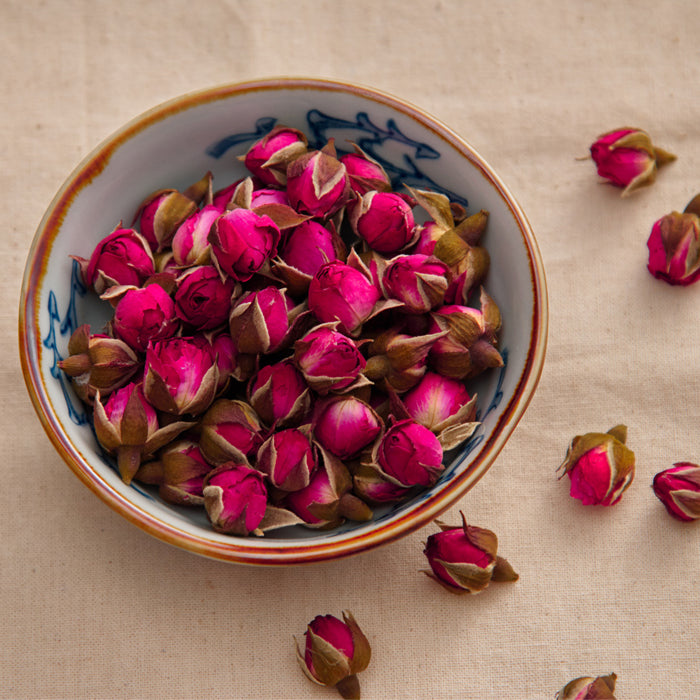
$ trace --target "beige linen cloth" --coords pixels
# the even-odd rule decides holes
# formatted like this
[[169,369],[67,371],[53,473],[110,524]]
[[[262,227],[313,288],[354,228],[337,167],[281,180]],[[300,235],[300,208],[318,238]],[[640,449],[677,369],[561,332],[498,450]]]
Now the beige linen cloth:
[[[2,251],[2,474],[0,492],[0,698],[333,698],[336,691],[312,685],[298,670],[291,641],[315,615],[352,610],[372,643],[374,659],[361,677],[364,698],[546,699],[577,675],[619,674],[617,697],[623,700],[696,700],[700,695],[700,527],[672,521],[650,490],[652,475],[680,460],[700,461],[700,287],[671,288],[646,272],[646,238],[655,219],[686,204],[700,189],[700,16],[696,2],[455,1],[258,1],[6,0],[0,3]],[[166,99],[194,89],[281,74],[324,77],[368,84],[422,106],[461,134],[494,166],[526,211],[541,247],[551,296],[548,355],[538,392],[509,442],[485,478],[444,516],[456,522],[460,508],[472,523],[493,529],[521,579],[472,597],[451,596],[423,575],[422,545],[432,526],[381,549],[339,562],[285,570],[241,567],[199,558],[153,539],[113,512],[80,483],[52,448],[31,406],[21,376],[15,336],[21,276],[34,231],[58,187],[82,157],[121,124]],[[554,473],[572,436],[627,423],[629,445],[637,454],[637,478],[618,505],[610,509],[583,508]],[[641,127],[680,158],[662,171],[655,185],[626,199],[599,181],[591,162],[578,161],[598,133],[627,124]]]

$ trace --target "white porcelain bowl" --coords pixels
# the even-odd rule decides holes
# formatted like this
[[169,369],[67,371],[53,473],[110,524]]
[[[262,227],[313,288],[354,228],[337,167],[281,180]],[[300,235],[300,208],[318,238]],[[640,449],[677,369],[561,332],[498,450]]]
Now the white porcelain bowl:
[[[537,384],[545,356],[547,321],[545,277],[539,251],[526,217],[501,180],[471,146],[437,120],[408,103],[372,89],[342,83],[309,79],[275,79],[218,87],[178,97],[132,120],[101,144],[69,176],[48,209],[38,229],[29,254],[22,289],[20,312],[20,351],[26,383],[35,408],[53,444],[77,476],[111,507],[152,535],[189,551],[223,560],[254,564],[282,565],[327,560],[367,550],[393,540],[428,523],[457,500],[485,474],[521,418]],[[184,189],[210,169],[216,184],[227,184],[245,173],[237,157],[276,123],[297,127],[319,144],[334,136],[339,149],[350,139],[380,159],[395,183],[440,190],[468,205],[470,213],[485,208],[491,213],[483,243],[491,254],[491,269],[485,286],[502,311],[503,325],[500,347],[507,364],[500,370],[487,373],[477,384],[480,428],[448,465],[439,482],[410,501],[377,510],[373,521],[320,532],[294,525],[262,538],[219,535],[209,527],[204,512],[171,506],[138,485],[127,486],[101,454],[83,408],[57,366],[73,329],[86,321],[97,328],[106,320],[103,303],[85,294],[70,254],[88,257],[97,243],[122,220],[128,225],[145,193],[164,188]]]

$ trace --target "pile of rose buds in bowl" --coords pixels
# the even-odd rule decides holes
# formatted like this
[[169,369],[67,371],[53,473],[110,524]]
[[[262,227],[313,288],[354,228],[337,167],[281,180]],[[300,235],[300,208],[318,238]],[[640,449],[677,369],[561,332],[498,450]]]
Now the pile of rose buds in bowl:
[[121,224],[97,245],[89,260],[77,257],[86,286],[112,305],[113,317],[101,334],[81,325],[69,341],[69,356],[60,363],[81,400],[91,408],[98,443],[115,459],[122,479],[155,486],[163,500],[173,504],[204,507],[215,531],[242,536],[294,524],[330,529],[347,520],[370,520],[373,506],[400,501],[435,483],[444,469],[443,453],[466,441],[476,429],[476,400],[468,383],[481,372],[504,364],[497,348],[501,319],[498,307],[481,286],[489,268],[489,254],[479,243],[489,218],[486,210],[471,214],[441,193],[411,189],[397,193],[382,166],[360,148],[339,157],[332,139],[321,150],[311,149],[303,132],[279,125],[241,157],[251,175],[214,192],[211,173],[184,191],[160,190],[145,198],[128,229]]

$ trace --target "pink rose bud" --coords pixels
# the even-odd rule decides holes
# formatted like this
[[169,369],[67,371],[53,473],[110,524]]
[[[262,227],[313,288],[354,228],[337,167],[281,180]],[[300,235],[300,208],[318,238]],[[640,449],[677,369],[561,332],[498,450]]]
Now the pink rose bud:
[[334,329],[335,324],[319,325],[294,344],[294,361],[311,388],[321,395],[325,395],[332,391],[338,392],[357,384],[358,377],[367,364],[354,341]]
[[201,413],[211,404],[216,393],[218,378],[218,370],[210,344],[203,338],[176,337],[153,342],[147,347],[144,381],[144,391],[149,401],[159,410],[176,415]]
[[434,256],[414,255],[399,255],[390,261],[383,274],[381,282],[387,297],[401,301],[409,312],[419,314],[427,313],[432,309],[443,304],[445,293],[448,287],[450,273],[448,267]]
[[260,216],[249,210],[238,208],[225,213],[214,222],[208,238],[215,259],[221,269],[235,279],[241,281],[247,281],[260,270],[267,260],[277,254],[277,246],[280,239],[280,230],[269,216]]
[[192,424],[185,422],[174,422],[160,429],[156,411],[146,399],[141,384],[132,382],[112,393],[103,405],[98,392],[95,398],[94,407],[94,424],[96,437],[104,449],[110,454],[116,455],[119,472],[124,482],[129,484],[138,470],[143,458],[153,453],[175,438],[180,433]]
[[371,657],[371,650],[369,642],[349,611],[343,611],[343,621],[331,615],[317,616],[309,624],[305,633],[306,640],[303,652],[297,640],[297,658],[302,669],[307,677],[317,684],[335,687],[343,698],[360,699],[360,687],[356,674],[367,668]]
[[287,181],[286,171],[288,163],[306,152],[307,141],[306,137],[301,131],[280,125],[275,127],[265,136],[251,146],[244,158],[244,163],[247,169],[262,182],[270,186],[285,185]]
[[429,486],[435,482],[445,467],[442,463],[443,451],[439,441],[432,431],[411,419],[404,419],[393,424],[386,432],[377,446],[375,460],[382,473],[400,487]]
[[381,504],[397,502],[403,500],[411,490],[410,488],[399,486],[382,476],[377,469],[370,465],[362,464],[353,471],[353,489],[356,494],[365,501],[372,504]]
[[433,334],[421,335],[401,332],[401,328],[393,327],[377,336],[369,346],[369,357],[364,374],[370,380],[377,383],[383,382],[396,392],[402,393],[416,386],[427,371],[426,359],[431,349],[437,340],[445,335],[444,331]]
[[154,251],[160,251],[169,246],[177,230],[185,220],[197,212],[197,205],[191,198],[175,190],[157,190],[144,200],[138,210],[135,218],[139,223],[139,230]]
[[69,357],[58,362],[60,369],[73,379],[73,387],[80,399],[87,404],[92,404],[97,391],[105,400],[108,395],[128,382],[141,366],[141,362],[133,349],[124,341],[99,334],[90,336],[90,325],[81,325],[72,335],[68,344]]
[[[197,444],[191,440],[181,439],[174,442],[161,451],[159,455],[160,469],[162,475],[159,487],[159,495],[167,502],[178,505],[195,506],[204,506],[203,490],[205,476],[214,469],[204,458]],[[140,478],[137,472],[136,479]]]
[[503,366],[503,360],[497,348],[499,331],[501,326],[501,316],[498,307],[482,288],[481,293],[481,310],[459,305],[443,306],[432,313],[433,322],[430,328],[431,334],[448,330],[447,336],[437,339],[430,351],[429,362],[433,369],[440,374],[457,379],[471,378],[490,368]]
[[203,265],[187,269],[177,280],[177,288],[174,298],[176,315],[185,324],[196,330],[210,330],[227,323],[231,306],[231,299],[236,289],[236,282],[231,278],[222,279],[215,267],[211,265]]
[[619,424],[606,433],[588,433],[574,438],[569,446],[565,460],[559,468],[569,476],[571,482],[570,493],[571,497],[578,499],[585,505],[600,505],[609,506],[617,503],[634,478],[635,466],[635,457],[633,452],[626,447],[627,427]]
[[270,483],[276,488],[287,492],[297,491],[308,486],[313,472],[316,468],[316,457],[312,446],[306,434],[297,428],[289,428],[275,433],[262,444],[257,454],[256,468],[268,476]]
[[297,296],[306,295],[311,281],[318,271],[325,263],[338,260],[344,261],[347,256],[347,248],[331,223],[325,226],[314,220],[308,220],[291,230],[286,236],[281,248],[279,259],[274,262],[274,272],[283,279],[289,288],[291,293]]
[[418,235],[417,240],[411,252],[416,255],[433,255],[438,240],[441,238],[445,231],[443,228],[433,221],[428,221],[418,229]]
[[147,241],[133,229],[118,228],[98,243],[89,260],[77,257],[86,285],[98,294],[102,294],[107,288],[120,285],[139,286],[155,272],[155,263]]
[[359,333],[363,323],[369,318],[381,296],[379,290],[361,271],[335,260],[323,265],[310,283],[308,297],[309,309],[321,323],[340,321],[339,330],[351,335]]
[[463,407],[470,403],[471,398],[463,382],[446,377],[433,372],[427,372],[416,387],[407,392],[402,398],[404,406],[412,419],[433,431],[438,431],[450,424],[450,419],[458,415]]
[[644,185],[649,185],[655,180],[657,168],[676,159],[675,155],[654,147],[647,132],[639,129],[625,127],[602,134],[590,147],[591,156],[597,167],[598,174],[616,186],[624,189],[622,195],[626,195]]
[[364,195],[350,207],[349,220],[354,232],[370,246],[375,251],[386,254],[396,252],[408,245],[412,241],[415,231],[415,222],[410,205],[398,194],[391,192],[381,192],[371,191]]
[[231,378],[237,379],[238,370],[237,353],[235,343],[228,332],[222,332],[210,339],[212,350],[216,359],[216,363],[218,370],[218,377],[216,394],[219,395],[227,388],[230,383]]
[[219,209],[221,213],[222,213],[229,208],[229,204],[232,202],[234,194],[245,178],[241,178],[213,193],[212,200],[212,206]]
[[258,417],[250,406],[241,400],[219,399],[207,410],[200,423],[200,448],[204,456],[210,463],[218,465],[231,461],[243,463],[256,454],[263,441],[262,428]]
[[612,673],[606,676],[592,677],[580,677],[571,681],[556,694],[555,700],[615,700],[614,692],[617,678],[616,674]]
[[450,592],[461,594],[477,594],[487,588],[490,582],[512,582],[517,580],[518,576],[506,560],[497,555],[498,541],[495,534],[487,529],[468,525],[462,512],[462,526],[451,527],[437,521],[441,531],[428,537],[424,552],[432,571],[423,572]]
[[179,325],[176,319],[175,306],[167,292],[158,284],[150,284],[144,288],[128,290],[116,305],[114,313],[113,328],[116,335],[138,352],[144,352],[150,341],[160,340],[171,337],[177,332]]
[[264,366],[250,382],[248,389],[248,400],[255,411],[265,424],[272,427],[281,427],[301,424],[306,417],[311,407],[311,400],[310,391],[302,375],[296,368],[290,358],[271,365]]
[[208,238],[211,229],[214,223],[223,213],[222,209],[214,205],[208,205],[190,217],[181,224],[175,233],[172,242],[172,249],[174,260],[179,266],[200,265],[208,263],[210,258],[210,250]]
[[267,188],[262,188],[252,191],[251,198],[250,207],[253,211],[258,207],[270,204],[279,204],[288,207],[290,206],[288,197],[285,191],[283,190]]
[[354,144],[355,152],[344,155],[339,160],[345,165],[349,180],[351,189],[359,195],[363,195],[370,191],[391,191],[391,181],[381,164],[365,152],[358,146]]
[[345,166],[337,159],[333,144],[330,140],[328,145],[321,150],[308,152],[291,162],[287,169],[287,193],[291,204],[299,213],[317,217],[329,218],[345,205],[348,199],[350,190]]
[[205,479],[203,491],[205,510],[214,530],[227,534],[246,536],[255,531],[261,523],[267,507],[267,491],[262,473],[246,465],[232,462],[222,465],[210,472]]
[[647,244],[649,250],[648,269],[653,276],[670,284],[686,286],[696,282],[700,276],[700,219],[696,214],[672,212],[654,223]]
[[372,513],[367,504],[352,494],[352,479],[346,466],[336,457],[317,445],[320,459],[308,485],[304,488],[287,494],[283,501],[284,507],[301,519],[307,527],[326,529],[340,525],[347,519],[355,521],[366,521],[371,519]]
[[361,451],[375,440],[382,430],[382,424],[381,420],[374,410],[365,402],[353,396],[339,396],[317,404],[317,409],[314,421],[314,435],[321,445],[342,460],[348,460],[358,455]]
[[246,293],[237,300],[230,312],[229,321],[230,332],[236,343],[239,354],[247,354],[272,353],[279,349],[286,339],[290,326],[290,313],[294,307],[293,302],[284,291],[272,286],[268,286],[260,290]]
[[653,486],[654,492],[664,505],[670,515],[679,520],[688,522],[700,519],[700,466],[689,462],[677,462],[673,467],[657,473],[653,480]]

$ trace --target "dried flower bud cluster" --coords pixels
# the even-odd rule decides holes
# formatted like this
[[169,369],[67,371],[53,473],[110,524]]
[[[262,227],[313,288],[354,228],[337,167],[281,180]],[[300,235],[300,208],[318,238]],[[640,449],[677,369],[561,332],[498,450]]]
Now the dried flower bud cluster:
[[62,369],[73,378],[77,394],[93,411],[96,435],[105,450],[115,458],[125,483],[134,479],[157,488],[161,498],[173,504],[204,507],[214,530],[243,537],[292,524],[329,529],[347,520],[368,520],[373,505],[402,500],[435,483],[444,469],[444,452],[467,440],[476,428],[476,399],[467,382],[484,371],[504,364],[497,345],[502,315],[483,287],[490,259],[480,242],[489,218],[484,210],[472,215],[440,193],[418,190],[395,191],[383,167],[360,148],[340,156],[333,141],[314,149],[300,131],[279,125],[240,156],[251,175],[214,191],[211,173],[184,191],[160,190],[145,197],[128,229],[122,223],[98,244],[89,259],[76,257],[86,285],[113,307],[113,318],[102,333],[94,334],[84,325],[73,335]]

